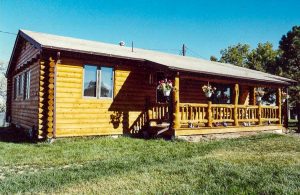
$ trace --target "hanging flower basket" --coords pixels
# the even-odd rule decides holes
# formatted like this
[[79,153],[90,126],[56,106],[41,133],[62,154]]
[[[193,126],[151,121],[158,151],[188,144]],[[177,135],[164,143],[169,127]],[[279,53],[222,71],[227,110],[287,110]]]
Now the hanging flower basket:
[[164,96],[170,96],[171,89],[169,90],[164,90],[163,92]]
[[261,102],[262,97],[258,96],[256,96],[256,100],[257,102]]
[[159,82],[159,83],[157,87],[157,89],[162,91],[164,95],[164,96],[169,97],[172,89],[173,88],[172,81],[170,80],[165,79],[160,81]]
[[256,98],[256,100],[259,104],[262,100],[262,96],[263,97],[265,93],[266,92],[262,90],[264,89],[258,88],[260,89],[255,92]]
[[212,96],[213,92],[209,91],[207,92],[205,92],[205,96],[208,98],[210,98]]
[[207,85],[203,85],[202,88],[202,89],[204,93],[207,98],[210,98],[215,91],[216,89],[216,87],[212,87],[209,83],[209,81]]

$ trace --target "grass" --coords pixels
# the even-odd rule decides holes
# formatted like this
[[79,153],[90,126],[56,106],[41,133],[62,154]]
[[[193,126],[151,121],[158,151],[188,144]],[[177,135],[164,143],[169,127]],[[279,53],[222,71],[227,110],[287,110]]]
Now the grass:
[[60,139],[52,144],[44,143],[33,144],[27,143],[16,143],[5,141],[0,142],[0,194],[23,193],[81,194],[85,193],[92,194],[202,194],[300,194],[300,137],[270,134],[262,134],[257,136],[226,140],[193,143],[177,140],[173,142],[158,140],[142,140],[122,137],[117,139],[106,137]]

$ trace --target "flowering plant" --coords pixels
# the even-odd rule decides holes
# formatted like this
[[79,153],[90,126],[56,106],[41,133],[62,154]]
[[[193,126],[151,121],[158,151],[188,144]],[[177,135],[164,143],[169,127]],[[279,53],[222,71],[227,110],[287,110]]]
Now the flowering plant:
[[159,81],[159,83],[157,89],[163,91],[168,91],[172,89],[173,88],[172,81],[170,80],[164,79],[166,80],[163,80]]
[[216,87],[212,87],[208,82],[208,85],[203,85],[202,88],[203,92],[206,93],[214,93],[216,89]]
[[265,92],[266,91],[264,91],[260,89],[256,91],[255,94],[256,95],[260,97],[264,96]]

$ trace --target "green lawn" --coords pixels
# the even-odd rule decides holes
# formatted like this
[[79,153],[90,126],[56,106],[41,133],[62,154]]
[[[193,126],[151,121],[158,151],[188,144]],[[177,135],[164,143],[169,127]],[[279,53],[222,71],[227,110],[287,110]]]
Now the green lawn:
[[300,137],[270,134],[262,134],[257,136],[247,137],[237,139],[191,143],[177,140],[173,142],[160,140],[146,140],[127,138],[120,138],[116,139],[105,137],[60,139],[52,144],[44,143],[33,144],[27,143],[14,143],[6,141],[0,142],[0,194],[21,193],[67,193],[80,194],[84,193],[111,194],[233,194],[300,194]]

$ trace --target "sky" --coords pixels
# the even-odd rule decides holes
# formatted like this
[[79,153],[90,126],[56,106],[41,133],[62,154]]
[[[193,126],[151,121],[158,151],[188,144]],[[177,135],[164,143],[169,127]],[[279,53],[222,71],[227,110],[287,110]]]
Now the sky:
[[[0,0],[0,31],[16,33],[21,29],[79,38],[117,44],[123,40],[128,47],[134,41],[134,47],[157,50],[170,53],[179,54],[183,43],[187,46],[187,55],[207,59],[212,55],[220,57],[220,50],[240,42],[248,44],[253,48],[260,42],[271,42],[277,49],[279,40],[295,25],[300,25],[300,0],[251,0],[212,1],[206,0],[187,1],[167,0],[150,1],[142,0],[25,0]],[[0,60],[6,63],[9,61],[16,36],[10,34],[0,33]]]

